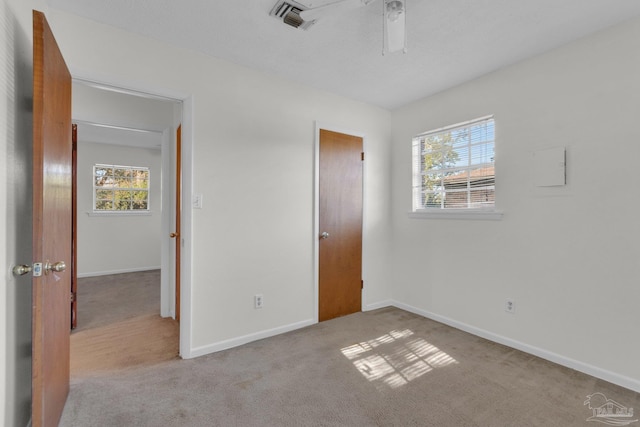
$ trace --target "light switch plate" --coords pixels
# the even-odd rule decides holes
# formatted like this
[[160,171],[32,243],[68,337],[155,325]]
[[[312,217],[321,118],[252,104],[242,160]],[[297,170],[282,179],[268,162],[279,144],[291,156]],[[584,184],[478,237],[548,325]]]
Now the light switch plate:
[[202,209],[202,198],[203,198],[202,194],[194,194],[192,200],[192,205],[194,209]]

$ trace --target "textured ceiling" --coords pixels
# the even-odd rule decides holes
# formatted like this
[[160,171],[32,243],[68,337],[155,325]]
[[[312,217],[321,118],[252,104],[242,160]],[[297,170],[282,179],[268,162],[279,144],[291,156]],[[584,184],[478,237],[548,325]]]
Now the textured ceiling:
[[[97,21],[269,73],[324,90],[392,110],[403,105],[561,45],[640,14],[640,0],[406,0],[408,53],[382,56],[382,0],[375,0],[370,5],[321,20],[305,32],[288,26],[268,15],[277,0],[48,0],[50,6]],[[317,6],[334,0],[298,0]]]

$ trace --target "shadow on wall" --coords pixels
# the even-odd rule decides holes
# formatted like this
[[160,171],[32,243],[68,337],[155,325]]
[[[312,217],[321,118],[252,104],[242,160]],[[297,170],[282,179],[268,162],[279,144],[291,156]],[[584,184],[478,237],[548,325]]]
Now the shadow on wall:
[[[1,56],[6,58],[6,64],[0,72],[0,83],[6,91],[7,111],[6,124],[7,176],[7,221],[6,228],[7,250],[7,265],[30,264],[32,260],[32,111],[32,72],[32,46],[27,33],[31,28],[22,28],[16,16],[7,3],[3,0],[1,4],[0,30],[4,46],[0,47]],[[25,275],[20,277],[13,277],[8,280],[5,303],[6,307],[6,382],[5,425],[27,425],[30,419],[31,409],[31,302],[32,298],[31,275]]]

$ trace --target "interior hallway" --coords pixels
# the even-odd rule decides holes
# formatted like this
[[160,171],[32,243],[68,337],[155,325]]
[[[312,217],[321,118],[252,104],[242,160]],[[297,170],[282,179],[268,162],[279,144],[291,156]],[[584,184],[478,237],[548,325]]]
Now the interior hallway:
[[71,378],[105,374],[110,372],[134,367],[149,366],[165,361],[178,358],[179,344],[179,324],[172,318],[160,318],[160,270],[82,278],[78,280],[78,327],[71,333]]

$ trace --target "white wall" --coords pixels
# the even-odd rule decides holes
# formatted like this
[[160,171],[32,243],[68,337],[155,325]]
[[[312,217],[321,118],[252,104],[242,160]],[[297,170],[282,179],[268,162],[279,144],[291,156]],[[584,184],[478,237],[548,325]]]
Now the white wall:
[[[393,298],[401,306],[448,321],[606,378],[640,391],[637,337],[640,265],[640,226],[634,178],[640,152],[640,20],[635,20],[399,109],[393,113],[392,179],[394,276]],[[495,113],[496,127],[496,195],[498,208],[504,211],[503,221],[416,220],[406,218],[411,206],[411,139],[416,133]],[[549,147],[567,147],[567,186],[556,188],[535,188],[532,177],[532,152]],[[516,314],[503,311],[507,297],[516,299]]]
[[[78,233],[78,276],[80,277],[155,269],[160,268],[161,222],[161,154],[160,149],[148,149],[84,141],[79,134],[78,149],[78,217],[77,221]],[[146,167],[150,168],[150,215],[92,216],[93,206],[93,166],[97,163]]]
[[[184,244],[192,251],[192,265],[187,267],[191,274],[191,318],[185,320],[193,326],[189,332],[191,355],[201,354],[284,329],[310,323],[314,321],[313,232],[313,178],[315,121],[365,134],[368,153],[366,183],[367,205],[365,209],[367,239],[364,250],[365,306],[389,299],[387,268],[389,233],[389,164],[390,112],[289,82],[195,53],[173,47],[57,11],[49,11],[48,19],[73,74],[151,91],[155,88],[193,96],[193,118],[192,139],[185,142],[193,148],[193,192],[203,194],[204,208],[192,211],[193,234]],[[253,296],[256,292],[264,294],[265,306],[260,310],[253,309]]]
[[137,96],[132,94],[113,91],[108,88],[95,87],[88,82],[75,81],[73,85],[72,92],[73,100],[72,109],[73,119],[87,122],[131,128],[159,131],[163,131],[174,123],[174,108],[175,102],[169,100],[148,98],[141,94]]

